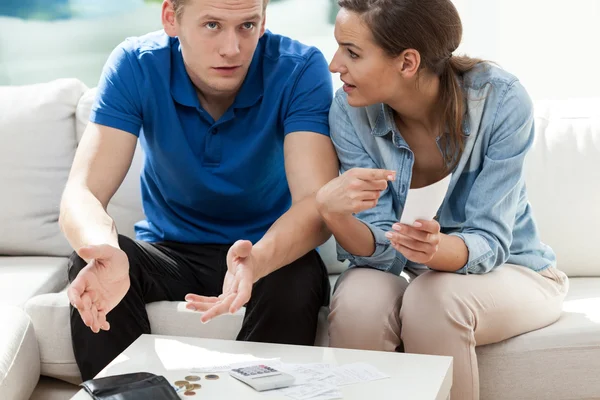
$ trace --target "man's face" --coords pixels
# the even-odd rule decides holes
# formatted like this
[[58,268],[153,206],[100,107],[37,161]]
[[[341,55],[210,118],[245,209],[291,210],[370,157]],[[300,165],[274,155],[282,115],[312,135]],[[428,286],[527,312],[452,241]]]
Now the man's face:
[[263,0],[187,0],[179,17],[169,16],[168,5],[163,7],[163,24],[167,33],[171,36],[179,36],[182,52],[187,71],[195,85],[206,94],[219,96],[235,94],[242,84],[251,63],[258,41],[265,31],[265,21]]

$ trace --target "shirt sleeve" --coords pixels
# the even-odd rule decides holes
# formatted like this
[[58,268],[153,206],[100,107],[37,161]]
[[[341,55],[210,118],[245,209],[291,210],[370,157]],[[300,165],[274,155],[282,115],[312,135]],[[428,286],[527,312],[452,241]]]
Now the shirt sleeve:
[[284,119],[284,135],[295,132],[304,131],[313,132],[329,136],[328,114],[332,102],[333,92],[333,88],[331,74],[328,69],[328,65],[322,53],[315,49],[309,57],[304,67],[295,83],[295,86],[292,92],[292,97]]
[[[356,256],[350,253],[338,244],[337,248],[339,261],[348,259],[352,266],[366,266],[399,274],[406,263],[406,258],[392,247],[385,234],[397,220],[393,205],[393,193],[388,182],[388,188],[381,192],[377,206],[354,215],[371,230],[375,244],[375,249],[372,255],[367,257]],[[384,166],[377,165],[364,148],[353,126],[340,96],[336,96],[331,107],[330,116],[331,138],[340,161],[340,174],[354,168],[383,168]]]
[[139,90],[140,86],[137,81],[142,75],[140,68],[132,48],[132,42],[127,40],[113,50],[104,66],[98,85],[96,97],[90,113],[90,121],[102,125],[125,131],[138,137],[142,122],[142,115],[141,96]]
[[450,234],[461,238],[465,243],[469,251],[468,262],[456,273],[469,274],[467,273],[481,274],[486,273],[505,263],[510,255],[510,249],[519,199],[524,188],[524,162],[526,154],[532,146],[535,132],[533,124],[534,116],[532,102],[523,86],[517,81],[511,84],[500,101],[491,128],[491,134],[481,170],[477,177],[467,198],[465,208],[466,220],[461,230]]

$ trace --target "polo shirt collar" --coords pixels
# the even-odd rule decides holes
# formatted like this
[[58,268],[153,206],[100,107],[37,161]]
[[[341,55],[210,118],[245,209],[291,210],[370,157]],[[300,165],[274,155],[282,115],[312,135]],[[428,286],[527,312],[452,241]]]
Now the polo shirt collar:
[[242,85],[237,95],[233,104],[233,108],[248,108],[253,106],[262,98],[264,91],[263,60],[264,58],[264,42],[268,33],[266,33],[259,41],[254,53],[249,69]]
[[171,38],[172,42],[171,47],[171,78],[170,76],[171,93],[175,101],[183,105],[191,107],[199,107],[200,103],[197,95],[195,87],[188,74],[185,66],[181,50],[181,45],[178,39]]

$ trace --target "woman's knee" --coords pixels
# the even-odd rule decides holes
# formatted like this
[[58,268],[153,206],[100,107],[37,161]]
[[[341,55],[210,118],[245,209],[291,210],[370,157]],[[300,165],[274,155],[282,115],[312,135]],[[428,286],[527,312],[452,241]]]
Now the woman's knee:
[[400,312],[400,319],[405,326],[415,327],[419,326],[425,329],[443,329],[444,324],[452,324],[459,319],[465,319],[465,315],[469,313],[468,308],[462,298],[463,294],[458,292],[458,279],[462,279],[460,275],[445,272],[429,271],[414,279],[405,291]]
[[399,309],[399,302],[408,283],[403,279],[391,274],[368,268],[353,268],[343,275],[333,297],[329,318],[330,328],[329,326],[330,342],[333,347],[355,348],[394,351],[400,340]]

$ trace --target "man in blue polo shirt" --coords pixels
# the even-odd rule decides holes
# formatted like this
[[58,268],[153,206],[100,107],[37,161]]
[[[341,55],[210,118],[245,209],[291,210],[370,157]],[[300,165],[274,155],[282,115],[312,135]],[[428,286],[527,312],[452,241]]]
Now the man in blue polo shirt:
[[[316,210],[314,196],[319,188],[337,175],[337,159],[328,135],[328,112],[333,93],[329,70],[323,55],[316,49],[264,30],[266,0],[166,0],[161,8],[164,31],[126,40],[114,50],[104,68],[88,126],[79,146],[61,204],[60,226],[74,249],[69,268],[72,337],[75,356],[83,379],[90,379],[140,335],[151,331],[145,304],[160,300],[188,301],[188,308],[204,312],[202,322],[246,306],[245,320],[237,339],[311,345],[314,341],[318,309],[328,301],[329,287],[325,267],[314,249],[330,237]],[[141,179],[144,220],[136,225],[137,241],[120,235],[106,208],[129,168],[138,138],[146,154]]]

